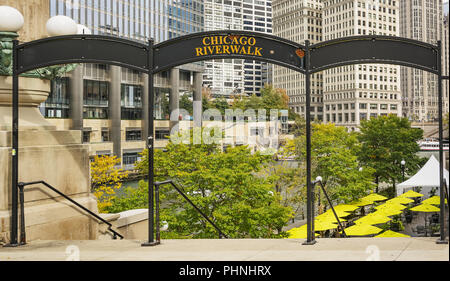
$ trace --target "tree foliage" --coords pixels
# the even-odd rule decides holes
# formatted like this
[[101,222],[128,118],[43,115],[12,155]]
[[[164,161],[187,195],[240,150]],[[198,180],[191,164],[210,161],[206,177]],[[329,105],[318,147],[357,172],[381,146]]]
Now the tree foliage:
[[[291,208],[283,206],[280,202],[280,193],[274,192],[273,179],[256,175],[270,161],[270,157],[256,153],[252,154],[250,150],[244,146],[229,148],[223,153],[216,145],[198,144],[176,144],[169,142],[165,152],[159,150],[155,151],[155,172],[156,180],[172,179],[176,181],[185,194],[226,234],[234,238],[256,238],[263,237],[267,238],[284,237],[287,233],[280,231],[292,215]],[[217,231],[189,204],[170,186],[164,186],[161,190],[161,200],[164,202],[160,220],[169,222],[169,231],[162,234],[166,237],[179,238],[217,238]],[[133,204],[133,198],[139,193],[145,193],[146,183],[141,181],[139,189],[133,192],[129,190],[124,198],[116,199],[114,205],[129,209],[146,207],[141,200],[137,200],[137,204]],[[136,166],[143,174],[147,174],[147,154],[144,150],[141,160]],[[109,210],[121,211],[120,207]]]
[[[358,162],[357,155],[359,144],[355,134],[347,132],[344,127],[337,127],[333,124],[312,124],[311,144],[312,180],[319,176],[323,178],[323,183],[330,198],[334,203],[349,202],[359,198],[367,194],[367,192],[373,188],[372,177],[374,170],[367,166],[363,166]],[[296,152],[298,156],[298,160],[304,163],[306,160],[306,136],[300,136],[294,140],[295,145],[291,146]],[[323,196],[321,197],[322,203],[328,205]]]
[[189,97],[189,95],[185,94],[183,95],[182,95],[179,101],[179,108],[185,109],[191,116],[193,113],[193,103]]
[[91,172],[91,188],[93,193],[97,198],[98,204],[98,208],[101,213],[106,211],[107,207],[111,206],[114,199],[116,190],[122,186],[122,182],[129,174],[120,168],[116,168],[116,165],[120,165],[121,160],[115,156],[110,156],[104,155],[102,156],[95,156],[90,168]]
[[407,118],[401,118],[394,115],[388,116],[382,116],[361,122],[360,131],[358,138],[361,144],[358,154],[358,158],[360,162],[373,168],[379,180],[393,184],[392,197],[395,193],[395,183],[402,180],[402,170],[401,161],[405,159],[405,174],[414,174],[424,162],[416,155],[420,149],[417,142],[423,137],[423,130],[416,128],[411,128],[411,125]]

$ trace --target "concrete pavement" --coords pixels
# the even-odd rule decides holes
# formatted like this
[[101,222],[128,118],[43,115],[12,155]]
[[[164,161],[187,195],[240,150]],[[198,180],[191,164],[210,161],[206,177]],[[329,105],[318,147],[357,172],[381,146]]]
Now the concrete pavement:
[[303,239],[213,239],[163,240],[161,245],[153,247],[140,247],[142,241],[126,240],[94,240],[72,241],[34,241],[26,245],[15,248],[0,247],[0,261],[58,261],[71,260],[94,261],[241,261],[361,261],[370,260],[393,261],[449,261],[449,245],[435,244],[436,238],[424,237],[408,238],[327,238],[317,239],[318,243],[314,245],[302,245]]

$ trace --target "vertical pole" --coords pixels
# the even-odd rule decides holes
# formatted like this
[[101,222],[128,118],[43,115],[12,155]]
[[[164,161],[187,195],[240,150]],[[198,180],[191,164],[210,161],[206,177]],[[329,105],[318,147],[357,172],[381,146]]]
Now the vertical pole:
[[438,244],[446,244],[449,242],[445,240],[445,200],[443,170],[444,169],[443,164],[444,160],[443,147],[443,112],[442,108],[443,104],[442,95],[442,60],[441,56],[442,50],[441,41],[437,41],[437,52],[438,74],[438,103],[439,125],[439,164],[440,194],[440,238],[435,242]]
[[25,210],[24,201],[24,185],[23,183],[19,183],[18,186],[20,194],[19,199],[20,197],[20,241],[20,245],[25,245],[26,243],[26,237],[25,218],[25,213],[24,208]]
[[19,112],[19,77],[17,72],[18,70],[18,56],[17,51],[18,41],[14,39],[13,44],[13,53],[12,58],[13,62],[13,66],[12,73],[13,71],[12,104],[12,162],[11,191],[11,213],[10,236],[10,243],[7,245],[13,247],[18,246],[18,168],[19,146],[18,133],[19,122],[18,118]]
[[156,234],[156,243],[160,243],[160,211],[159,206],[160,206],[159,187],[161,186],[157,185],[155,187],[155,205],[156,209],[155,216]]
[[307,200],[307,241],[302,244],[307,245],[312,245],[316,243],[314,235],[314,222],[313,218],[314,214],[314,193],[311,181],[311,133],[310,100],[310,44],[309,40],[305,40],[305,79],[306,101],[306,168]]
[[148,151],[148,222],[148,241],[141,246],[152,246],[157,245],[154,240],[154,172],[154,128],[154,81],[153,68],[154,59],[153,61],[154,52],[153,48],[154,40],[150,38],[149,42],[148,57],[148,90],[149,88],[148,97],[148,114],[149,118],[148,125],[148,147],[147,145]]

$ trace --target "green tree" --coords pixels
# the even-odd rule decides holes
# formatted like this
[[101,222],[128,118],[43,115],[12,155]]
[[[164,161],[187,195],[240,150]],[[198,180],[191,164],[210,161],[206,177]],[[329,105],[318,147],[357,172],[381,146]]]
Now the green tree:
[[296,137],[303,136],[306,134],[306,120],[300,115],[293,113],[296,115],[293,115],[294,119],[293,118],[294,123],[291,127],[290,132],[292,134]]
[[179,107],[188,111],[191,116],[193,113],[193,102],[190,100],[189,95],[185,94],[181,96],[179,103]]
[[214,99],[211,104],[211,107],[209,108],[214,108],[219,110],[223,116],[224,114],[225,116],[225,110],[230,108],[230,106],[227,101],[224,97],[220,97],[215,99]]
[[[372,179],[373,169],[369,167],[362,167],[357,158],[357,154],[359,143],[355,133],[348,133],[344,127],[337,127],[333,124],[313,124],[311,141],[312,181],[316,176],[321,176],[326,190],[331,200],[335,203],[345,202],[346,203],[357,199],[367,194],[368,190],[373,189]],[[302,136],[295,139],[295,143],[296,155],[299,155],[299,161],[305,161],[306,157],[306,137]],[[329,204],[322,195],[321,204]]]
[[420,149],[417,142],[423,137],[423,132],[421,129],[413,128],[407,118],[401,118],[394,115],[389,115],[362,121],[358,138],[361,144],[358,154],[359,161],[365,165],[372,167],[375,171],[375,176],[378,182],[386,182],[392,184],[392,188],[390,196],[396,195],[395,186],[396,182],[402,180],[402,172],[401,161],[405,159],[405,174],[414,174],[423,162],[416,154]]
[[[172,179],[179,183],[184,193],[212,220],[216,223],[223,232],[234,238],[264,238],[286,237],[286,233],[281,230],[291,217],[292,213],[291,208],[282,206],[280,202],[279,194],[273,191],[273,179],[256,175],[270,160],[270,156],[253,153],[245,146],[229,148],[224,153],[217,146],[205,144],[198,145],[190,144],[176,144],[170,141],[165,152],[159,150],[155,151],[155,172],[156,180]],[[161,220],[167,221],[170,229],[162,234],[166,237],[179,238],[217,238],[217,232],[203,217],[176,192],[169,186],[165,186],[160,190],[164,207],[161,211]],[[137,205],[132,202],[141,193],[145,193],[146,183],[142,182],[140,189],[133,191],[127,191],[125,198],[116,199],[113,205],[122,207],[113,209],[118,212],[124,208],[142,208],[142,200],[136,200]],[[136,166],[142,174],[147,174],[147,154],[144,150],[142,159]]]
[[269,178],[274,182],[274,192],[280,194],[279,201],[282,206],[290,207],[297,216],[303,211],[302,208],[306,202],[306,189],[304,188],[306,180],[305,169],[304,167],[296,167],[290,164],[286,161],[278,161],[270,165],[267,165],[261,172],[262,176]]

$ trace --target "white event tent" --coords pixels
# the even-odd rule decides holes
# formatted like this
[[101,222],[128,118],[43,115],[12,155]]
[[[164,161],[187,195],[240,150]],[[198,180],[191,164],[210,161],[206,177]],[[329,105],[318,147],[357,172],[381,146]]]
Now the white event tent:
[[[423,167],[413,176],[407,180],[397,185],[396,189],[397,191],[397,196],[405,192],[413,187],[420,187],[422,188],[420,193],[424,194],[424,198],[429,197],[429,193],[433,187],[438,189],[437,194],[439,194],[439,188],[440,184],[439,177],[439,161],[432,155]],[[449,185],[449,171],[444,168],[444,178],[447,184],[447,188]]]

